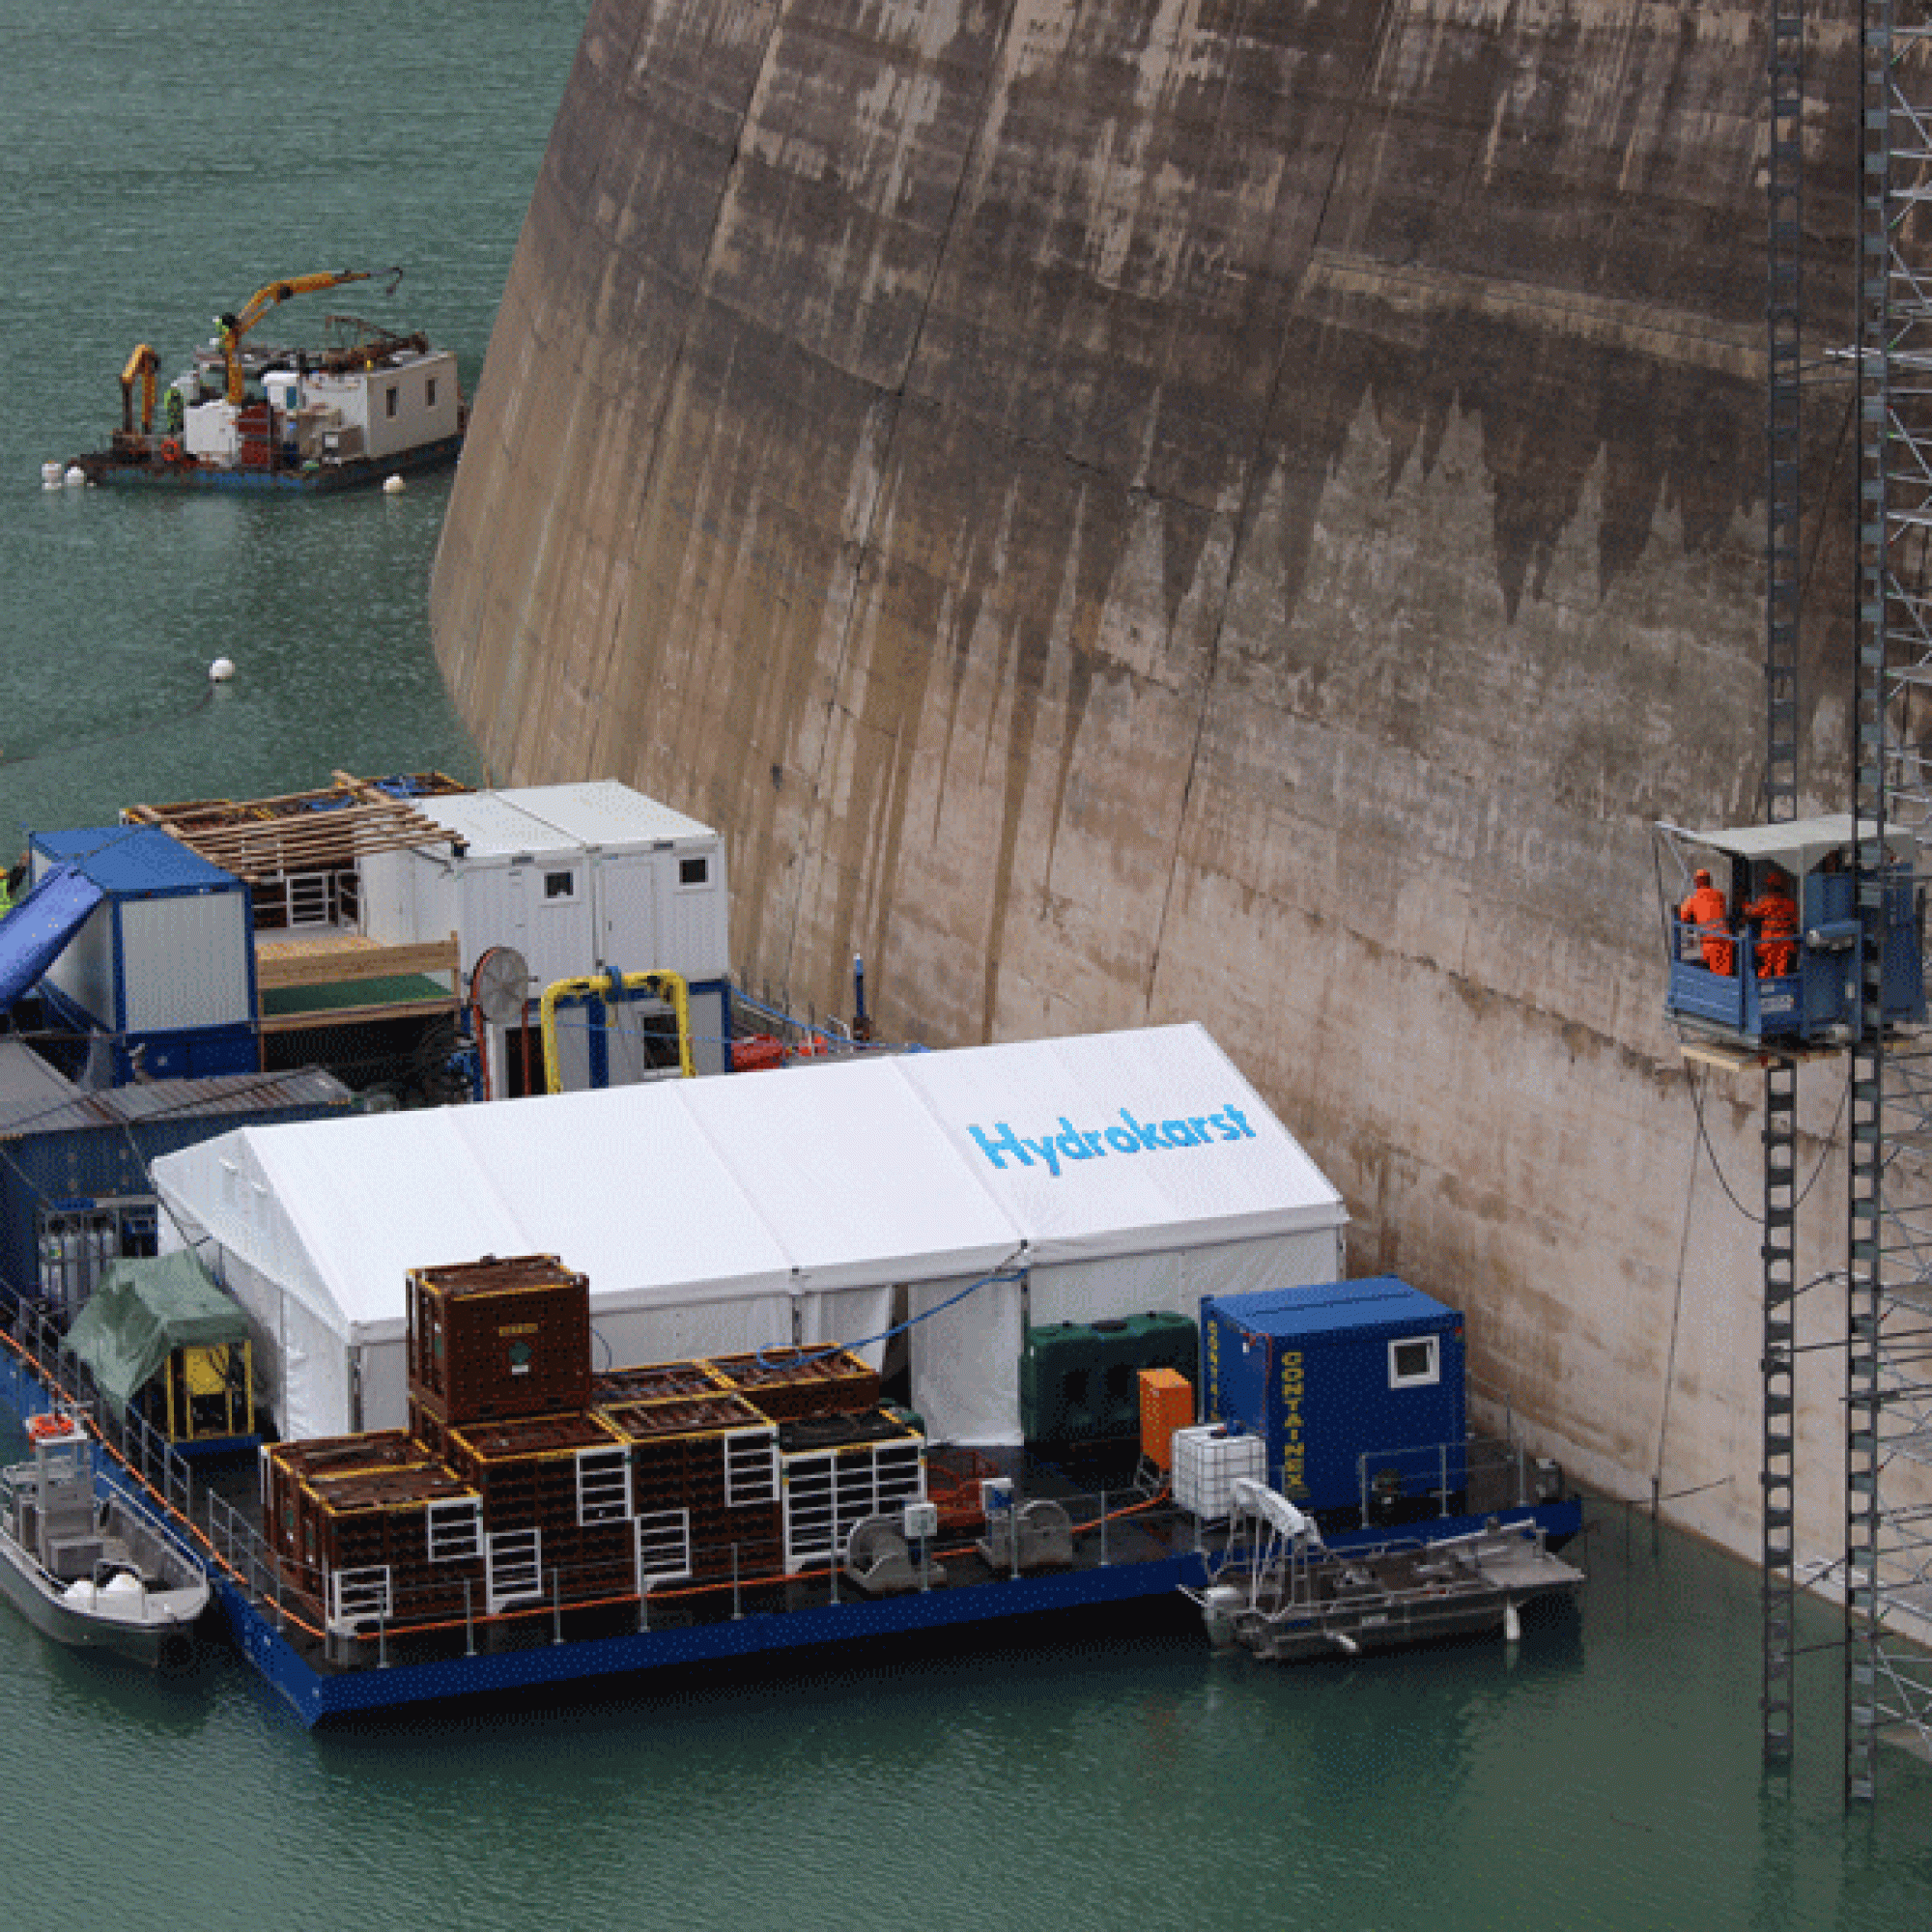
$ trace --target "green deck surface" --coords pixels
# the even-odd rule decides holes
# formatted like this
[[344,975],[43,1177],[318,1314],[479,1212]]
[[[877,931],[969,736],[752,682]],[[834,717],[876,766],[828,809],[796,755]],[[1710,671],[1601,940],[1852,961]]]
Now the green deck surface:
[[306,986],[274,988],[261,995],[261,1010],[264,1018],[408,1005],[431,1001],[450,1002],[453,996],[446,982],[433,976],[408,975],[396,977],[345,980]]

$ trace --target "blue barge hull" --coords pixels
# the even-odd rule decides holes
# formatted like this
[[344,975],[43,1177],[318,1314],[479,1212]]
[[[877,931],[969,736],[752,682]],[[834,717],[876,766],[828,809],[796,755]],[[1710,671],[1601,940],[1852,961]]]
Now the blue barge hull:
[[[673,1628],[597,1637],[570,1637],[421,1662],[382,1662],[374,1657],[348,1667],[316,1666],[276,1628],[272,1611],[256,1603],[232,1577],[221,1577],[216,1590],[226,1625],[242,1655],[304,1724],[410,1706],[447,1702],[794,1652],[851,1648],[875,1639],[1046,1614],[1096,1609],[1203,1587],[1209,1580],[1211,1553],[1187,1548],[1159,1555],[876,1599],[856,1599]],[[1581,1501],[1573,1499],[1499,1512],[1502,1524],[1534,1521],[1555,1546],[1581,1528]],[[1492,1519],[1455,1516],[1407,1526],[1407,1534],[1451,1537],[1471,1534]],[[1389,1530],[1339,1533],[1328,1540],[1332,1549],[1387,1543]]]
[[128,462],[106,452],[86,454],[73,459],[92,484],[103,487],[196,493],[319,494],[374,486],[393,474],[414,474],[453,465],[460,455],[464,439],[461,433],[384,458],[362,458],[326,466],[239,467],[226,469],[193,463]]
[[318,1671],[275,1630],[271,1617],[230,1579],[218,1590],[222,1614],[242,1653],[306,1726],[349,1715],[720,1662],[777,1653],[856,1645],[869,1639],[1166,1595],[1206,1578],[1201,1557],[1189,1555],[1012,1579],[784,1611],[753,1613],[727,1621],[603,1637],[579,1637],[421,1663]]
[[[219,1615],[240,1653],[305,1726],[379,1712],[619,1679],[789,1653],[853,1653],[869,1641],[1050,1614],[1098,1610],[1210,1582],[1221,1533],[1167,1504],[1152,1508],[1120,1491],[1120,1520],[1104,1530],[1095,1520],[1080,1535],[1072,1567],[1016,1575],[994,1573],[969,1555],[963,1567],[973,1577],[891,1596],[866,1597],[841,1577],[835,1597],[824,1574],[747,1586],[742,1614],[716,1589],[706,1615],[652,1603],[639,1629],[638,1605],[527,1611],[513,1625],[445,1629],[433,1642],[448,1655],[420,1656],[423,1639],[412,1634],[359,1638],[337,1651],[285,1623],[270,1597],[221,1553],[218,1537],[196,1523],[166,1479],[158,1489],[130,1459],[110,1448],[175,1528],[208,1551]],[[1328,1532],[1328,1547],[1337,1550],[1386,1543],[1392,1536],[1438,1538],[1471,1534],[1487,1521],[1534,1522],[1555,1546],[1582,1527],[1579,1499],[1497,1509],[1485,1516],[1429,1517],[1406,1524]],[[0,1395],[23,1419],[51,1407],[52,1394],[33,1359],[9,1337],[0,1351]]]

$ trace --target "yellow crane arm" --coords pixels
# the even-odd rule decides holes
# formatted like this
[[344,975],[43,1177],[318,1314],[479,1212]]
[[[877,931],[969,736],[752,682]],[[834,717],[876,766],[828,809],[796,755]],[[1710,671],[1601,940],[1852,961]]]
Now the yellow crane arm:
[[156,396],[157,355],[152,347],[144,343],[137,346],[131,354],[120,378],[123,394],[123,428],[129,435],[134,434],[133,406],[134,386],[137,381],[141,384],[142,397],[140,435],[145,437],[151,434]]
[[[371,278],[377,270],[323,271],[275,281],[256,291],[237,313],[218,317],[225,367],[227,402],[239,407],[243,400],[244,383],[239,353],[240,341],[270,310],[292,298]],[[400,269],[387,271],[393,278],[400,278]]]

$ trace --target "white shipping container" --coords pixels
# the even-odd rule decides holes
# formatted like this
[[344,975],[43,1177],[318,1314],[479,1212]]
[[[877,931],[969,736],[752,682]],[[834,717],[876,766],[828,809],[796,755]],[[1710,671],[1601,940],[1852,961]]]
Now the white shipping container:
[[728,898],[722,838],[717,833],[620,784],[606,781],[416,800],[413,808],[445,829],[460,845],[370,855],[361,861],[364,927],[370,936],[393,944],[420,943],[456,931],[466,975],[493,947],[513,947],[527,961],[532,1001],[550,984],[612,969],[626,974],[671,970],[695,984],[729,976]]
[[108,895],[45,972],[45,984],[104,1031],[134,1034],[247,1025],[253,1018],[251,991],[252,943],[248,895],[242,881],[198,858],[156,828],[99,828],[33,836],[32,874],[36,882],[58,863],[73,864]]
[[124,1029],[130,1033],[247,1024],[251,1019],[249,975],[252,936],[245,895],[238,892],[125,901],[121,906],[121,955],[126,971]]

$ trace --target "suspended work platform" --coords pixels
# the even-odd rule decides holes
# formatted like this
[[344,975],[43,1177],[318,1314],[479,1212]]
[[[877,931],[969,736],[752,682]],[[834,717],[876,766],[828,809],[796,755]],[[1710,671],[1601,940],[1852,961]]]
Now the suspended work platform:
[[[1766,1046],[1788,1058],[1794,1048],[1836,1049],[1853,1039],[1859,1023],[1862,927],[1858,907],[1854,824],[1848,813],[1783,823],[1694,832],[1669,826],[1658,828],[1675,867],[1675,896],[1664,912],[1667,957],[1666,1011],[1699,1043],[1698,1058],[1731,1069],[1764,1062]],[[1919,912],[1915,878],[1918,842],[1910,829],[1888,828],[1882,911],[1883,932],[1871,935],[1884,961],[1882,1015],[1887,1027],[1911,1027],[1924,1022],[1926,1008]]]

